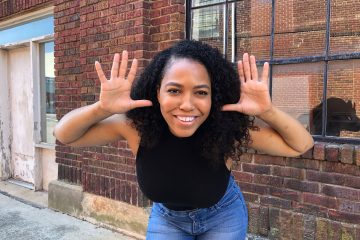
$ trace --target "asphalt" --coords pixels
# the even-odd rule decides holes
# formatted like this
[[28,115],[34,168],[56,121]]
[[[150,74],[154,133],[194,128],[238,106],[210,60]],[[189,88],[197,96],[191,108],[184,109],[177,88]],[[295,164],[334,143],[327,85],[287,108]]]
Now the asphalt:
[[[110,240],[135,240],[136,238],[124,235],[121,233],[104,228],[93,224],[47,208],[45,199],[47,194],[44,192],[34,193],[34,191],[19,188],[0,181],[0,240],[27,240],[31,239],[38,240]],[[35,202],[27,199],[17,195],[19,191],[27,193],[33,192],[35,195],[39,195],[44,200]]]

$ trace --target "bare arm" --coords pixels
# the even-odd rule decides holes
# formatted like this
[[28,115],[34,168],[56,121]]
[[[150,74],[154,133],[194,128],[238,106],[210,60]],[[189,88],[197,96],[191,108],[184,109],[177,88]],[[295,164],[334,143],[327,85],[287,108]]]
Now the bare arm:
[[101,83],[101,89],[99,101],[91,105],[74,110],[65,115],[56,126],[54,132],[55,137],[61,142],[73,146],[86,146],[103,145],[121,138],[125,138],[128,142],[133,152],[136,153],[139,140],[138,132],[132,127],[130,122],[126,119],[125,114],[129,110],[140,107],[148,107],[152,105],[151,101],[145,100],[135,100],[131,99],[130,94],[131,87],[136,75],[137,67],[137,60],[132,61],[131,69],[125,78],[128,62],[128,53],[123,51],[121,64],[119,54],[115,54],[111,72],[111,78],[107,80],[99,62],[95,62],[95,66]]
[[56,126],[54,130],[54,134],[58,140],[64,144],[77,147],[93,146],[98,145],[104,145],[122,138],[136,142],[137,135],[137,131],[131,127],[130,123],[128,122],[123,114],[112,114],[103,110],[100,106],[99,102],[94,103],[94,104],[77,109],[70,112],[63,117]]
[[262,151],[271,155],[291,157],[301,155],[312,147],[314,143],[312,137],[306,129],[296,120],[289,115],[273,106],[272,109],[263,114],[258,116],[262,120],[268,125],[259,126],[259,131],[253,130],[250,131],[250,136],[252,141],[249,147]]

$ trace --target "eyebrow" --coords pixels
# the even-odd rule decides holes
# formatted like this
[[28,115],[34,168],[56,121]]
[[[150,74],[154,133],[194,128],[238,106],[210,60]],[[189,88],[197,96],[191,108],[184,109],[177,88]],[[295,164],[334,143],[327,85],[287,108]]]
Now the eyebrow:
[[[182,87],[182,85],[178,83],[174,82],[169,82],[165,84],[165,86],[169,86]],[[210,88],[207,84],[203,84],[201,85],[197,85],[193,88],[196,89],[205,88],[210,89]]]

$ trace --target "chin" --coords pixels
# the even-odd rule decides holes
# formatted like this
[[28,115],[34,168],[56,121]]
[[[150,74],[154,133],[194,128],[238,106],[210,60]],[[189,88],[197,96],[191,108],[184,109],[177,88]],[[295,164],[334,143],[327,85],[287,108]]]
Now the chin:
[[186,130],[174,129],[170,129],[170,132],[175,136],[181,138],[191,137],[196,131],[197,129]]

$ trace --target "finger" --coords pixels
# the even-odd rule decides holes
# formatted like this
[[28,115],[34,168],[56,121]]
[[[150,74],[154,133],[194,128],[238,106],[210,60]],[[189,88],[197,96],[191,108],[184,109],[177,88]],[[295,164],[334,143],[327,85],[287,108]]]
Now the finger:
[[227,104],[223,106],[221,110],[224,111],[240,111],[239,106],[238,104]]
[[114,56],[111,72],[111,78],[115,78],[118,77],[119,70],[120,56],[117,52]]
[[122,53],[122,57],[120,66],[119,73],[118,77],[123,78],[125,78],[126,70],[127,70],[128,60],[128,53],[125,49]]
[[138,63],[137,59],[134,59],[132,63],[131,68],[128,75],[127,79],[132,83],[134,80],[136,75]]
[[251,80],[251,75],[250,68],[249,57],[248,53],[245,53],[243,56],[243,66],[245,78],[245,81]]
[[238,62],[238,69],[240,80],[242,84],[245,83],[245,78],[243,66],[243,62],[241,60],[239,61]]
[[256,64],[256,60],[254,56],[252,54],[250,57],[250,64],[251,74],[251,78],[254,80],[259,80],[258,77],[258,73]]
[[107,81],[106,77],[102,69],[101,65],[97,60],[95,63],[95,68],[98,76],[101,83],[106,83]]
[[152,102],[148,100],[131,100],[130,105],[130,109],[138,108],[143,107],[147,107],[152,106]]
[[267,62],[265,62],[263,67],[262,74],[262,81],[267,82],[269,77],[269,63]]

